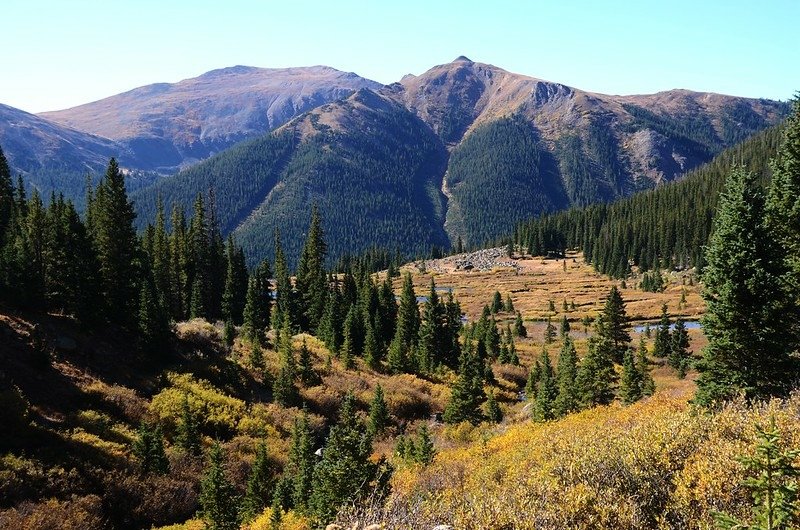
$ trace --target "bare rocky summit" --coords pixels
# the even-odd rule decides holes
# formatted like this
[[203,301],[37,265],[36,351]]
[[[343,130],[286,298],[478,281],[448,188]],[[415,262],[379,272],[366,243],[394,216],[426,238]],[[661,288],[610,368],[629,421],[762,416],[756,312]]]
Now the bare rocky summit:
[[158,83],[134,89],[128,92],[69,109],[42,113],[42,117],[61,124],[120,142],[131,150],[140,161],[139,168],[166,172],[200,161],[240,141],[261,135],[318,106],[346,97],[361,88],[379,89],[382,85],[350,73],[325,66],[274,69],[236,66],[211,71],[197,77],[174,83]]

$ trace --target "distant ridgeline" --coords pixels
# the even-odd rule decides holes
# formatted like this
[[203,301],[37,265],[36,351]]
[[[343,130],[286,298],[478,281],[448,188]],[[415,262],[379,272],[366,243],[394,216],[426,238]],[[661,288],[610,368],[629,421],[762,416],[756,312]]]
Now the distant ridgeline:
[[732,167],[741,164],[765,181],[770,177],[769,161],[776,156],[784,126],[777,125],[756,134],[743,142],[722,152],[709,163],[691,172],[684,179],[611,203],[590,205],[539,217],[520,224],[513,235],[514,241],[534,255],[561,254],[568,248],[580,248],[587,259],[601,272],[620,279],[629,273],[631,263],[643,269],[703,266],[703,248],[708,242],[720,192]]

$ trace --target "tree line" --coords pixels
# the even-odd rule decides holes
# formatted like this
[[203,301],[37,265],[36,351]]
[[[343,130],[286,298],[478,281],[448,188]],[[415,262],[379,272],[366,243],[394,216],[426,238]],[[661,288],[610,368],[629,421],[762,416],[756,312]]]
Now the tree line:
[[723,152],[711,162],[692,172],[679,181],[658,187],[612,203],[591,205],[542,216],[519,224],[512,238],[513,242],[533,255],[562,255],[568,249],[579,249],[583,251],[586,261],[593,264],[597,270],[616,278],[623,278],[629,274],[633,265],[643,269],[703,267],[704,261],[704,246],[708,243],[712,230],[712,224],[726,176],[736,164],[746,164],[761,181],[766,181],[770,172],[769,161],[776,153],[782,137],[783,126],[776,126],[756,134],[746,141]]

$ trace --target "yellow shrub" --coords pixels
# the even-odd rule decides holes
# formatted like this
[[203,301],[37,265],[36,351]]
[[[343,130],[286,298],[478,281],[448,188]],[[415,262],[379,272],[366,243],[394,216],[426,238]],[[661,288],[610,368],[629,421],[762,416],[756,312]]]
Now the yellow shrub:
[[215,429],[221,429],[233,432],[246,411],[245,402],[227,395],[204,379],[196,380],[189,374],[181,374],[169,373],[168,378],[170,385],[153,397],[150,406],[150,412],[169,425],[175,425],[181,414],[184,395],[188,396],[189,406],[193,414],[209,427]]
[[[310,522],[305,518],[293,511],[282,513],[281,523],[278,528],[281,530],[311,530]],[[272,515],[272,508],[267,508],[263,513],[250,523],[243,526],[241,530],[273,530],[270,520]]]
[[[734,404],[714,415],[693,409],[684,398],[664,393],[629,407],[614,406],[594,408],[545,425],[525,422],[487,440],[480,440],[488,431],[463,425],[447,427],[439,440],[476,440],[471,445],[449,449],[440,444],[435,462],[426,468],[409,467],[398,470],[392,481],[393,493],[381,514],[366,514],[401,528],[432,526],[442,523],[465,529],[492,528],[606,528],[629,529],[671,528],[711,528],[711,512],[719,510],[739,516],[749,510],[749,497],[741,486],[743,471],[736,457],[754,451],[754,425],[774,416],[788,446],[796,446],[800,438],[800,397],[759,406]],[[402,522],[413,516],[413,526]]]
[[152,530],[206,530],[206,524],[202,520],[196,519],[192,519],[184,523],[155,528]]

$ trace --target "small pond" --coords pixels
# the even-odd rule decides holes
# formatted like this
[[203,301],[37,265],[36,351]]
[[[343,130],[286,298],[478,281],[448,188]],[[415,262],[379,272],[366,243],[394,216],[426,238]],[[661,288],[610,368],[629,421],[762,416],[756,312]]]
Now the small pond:
[[[702,329],[702,324],[698,321],[685,321],[684,324],[687,329]],[[645,331],[646,325],[640,325],[632,327],[633,331],[637,333],[641,333]],[[651,323],[650,326],[651,331],[655,331],[658,327],[658,322],[654,323]],[[673,322],[670,327],[671,331],[675,329],[675,323]]]

